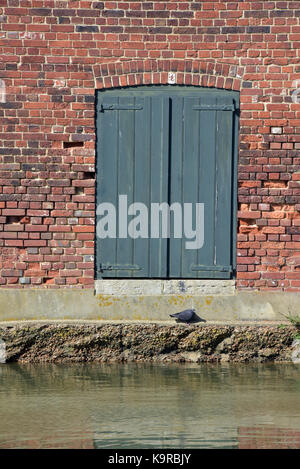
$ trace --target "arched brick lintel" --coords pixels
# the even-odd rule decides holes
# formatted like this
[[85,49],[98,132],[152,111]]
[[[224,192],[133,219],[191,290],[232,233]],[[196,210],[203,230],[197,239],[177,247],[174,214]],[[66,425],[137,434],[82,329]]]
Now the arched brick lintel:
[[242,83],[243,67],[220,63],[195,60],[175,60],[133,60],[121,62],[114,62],[98,65],[94,69],[95,80],[97,89],[156,84],[169,84],[169,72],[176,72],[176,85],[189,85],[218,88],[239,91]]

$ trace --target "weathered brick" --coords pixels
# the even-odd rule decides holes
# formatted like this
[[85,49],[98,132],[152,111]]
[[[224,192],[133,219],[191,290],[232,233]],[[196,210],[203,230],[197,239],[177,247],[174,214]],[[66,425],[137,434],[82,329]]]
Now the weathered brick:
[[269,33],[270,31],[270,26],[250,26],[247,28],[247,32],[251,34],[252,33]]
[[[300,142],[299,96],[295,94],[300,67],[292,61],[292,51],[300,48],[299,30],[300,10],[297,2],[165,2],[86,2],[78,0],[72,9],[60,2],[52,5],[36,1],[19,6],[15,0],[3,7],[0,36],[3,41],[1,80],[6,82],[7,102],[0,102],[1,137],[0,160],[0,257],[9,259],[10,265],[1,268],[12,275],[0,274],[0,285],[43,288],[65,286],[92,288],[94,279],[95,177],[91,173],[95,173],[95,89],[152,84],[168,84],[168,71],[176,72],[176,84],[198,86],[240,91],[241,108],[239,114],[240,138],[238,148],[238,288],[281,289],[300,291],[299,274],[295,263],[288,261],[299,248],[299,225],[300,195],[299,182],[300,160],[299,156]],[[38,263],[37,270],[25,263]]]

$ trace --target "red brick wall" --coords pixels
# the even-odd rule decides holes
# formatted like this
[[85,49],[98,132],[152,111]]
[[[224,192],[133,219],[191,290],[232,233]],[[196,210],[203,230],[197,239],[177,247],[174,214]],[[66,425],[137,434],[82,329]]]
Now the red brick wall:
[[94,279],[94,200],[95,130],[94,122],[95,88],[168,82],[168,71],[176,72],[177,83],[181,83],[238,90],[241,98],[239,168],[238,288],[300,290],[299,216],[300,200],[300,109],[295,90],[300,87],[300,6],[298,1],[108,1],[0,0],[0,85],[5,86],[6,99],[0,94],[0,228],[1,271],[0,284],[4,287],[24,287],[37,286],[53,288],[64,286],[92,287]]

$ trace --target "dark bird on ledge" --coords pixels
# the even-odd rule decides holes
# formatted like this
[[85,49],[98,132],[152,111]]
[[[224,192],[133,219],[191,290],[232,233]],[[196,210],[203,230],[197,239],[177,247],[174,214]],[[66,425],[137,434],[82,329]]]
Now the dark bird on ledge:
[[187,309],[183,311],[178,313],[170,314],[170,317],[176,318],[178,322],[183,322],[187,324],[189,324],[194,318],[195,314],[195,310],[193,309]]

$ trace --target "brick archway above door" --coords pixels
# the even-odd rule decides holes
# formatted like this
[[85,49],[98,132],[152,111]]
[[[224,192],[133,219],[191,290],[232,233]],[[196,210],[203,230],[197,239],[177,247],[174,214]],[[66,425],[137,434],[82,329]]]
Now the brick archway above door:
[[157,84],[170,84],[170,72],[175,73],[175,85],[188,85],[218,88],[222,89],[240,91],[244,69],[236,65],[196,60],[167,60],[134,60],[118,62],[113,62],[94,66],[95,87],[98,89]]

